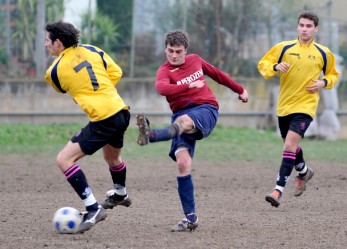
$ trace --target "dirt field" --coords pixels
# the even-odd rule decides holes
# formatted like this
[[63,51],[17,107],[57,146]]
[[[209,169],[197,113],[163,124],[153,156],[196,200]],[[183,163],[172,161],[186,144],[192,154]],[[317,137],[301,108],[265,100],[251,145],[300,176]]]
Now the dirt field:
[[[168,248],[272,248],[346,248],[347,242],[347,170],[346,165],[311,163],[315,171],[315,175],[309,183],[308,188],[301,197],[293,197],[294,175],[290,179],[279,208],[271,207],[264,199],[265,195],[273,189],[278,165],[258,165],[247,162],[221,162],[215,163],[195,162],[193,175],[195,184],[197,210],[200,222],[197,231],[190,233],[170,233],[171,226],[182,218],[181,209],[176,189],[175,166],[169,159],[155,162],[142,162],[127,160],[128,172],[127,189],[133,200],[133,204],[130,208],[118,207],[109,211],[106,220],[99,223],[86,233],[77,235],[62,235],[55,232],[51,220],[56,209],[63,206],[71,206],[84,211],[82,203],[54,164],[54,157],[42,154],[32,156],[0,155],[1,199],[0,248],[36,248],[125,248],[157,249]],[[102,200],[106,191],[111,187],[111,179],[100,155],[95,155],[82,160],[80,164],[86,174],[97,199]]]

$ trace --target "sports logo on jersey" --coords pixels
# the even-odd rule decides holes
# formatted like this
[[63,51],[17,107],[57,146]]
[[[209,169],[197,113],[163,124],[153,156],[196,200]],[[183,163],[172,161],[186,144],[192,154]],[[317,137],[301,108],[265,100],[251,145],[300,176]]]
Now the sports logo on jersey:
[[177,68],[175,68],[171,70],[170,71],[170,72],[174,72],[180,69],[179,68],[178,66]]
[[177,80],[177,85],[188,84],[195,81],[201,77],[202,75],[203,77],[203,71],[204,70],[200,69],[198,70],[194,73],[178,81]]
[[296,56],[299,60],[300,58],[300,54],[296,53],[289,53],[289,55],[294,56]]

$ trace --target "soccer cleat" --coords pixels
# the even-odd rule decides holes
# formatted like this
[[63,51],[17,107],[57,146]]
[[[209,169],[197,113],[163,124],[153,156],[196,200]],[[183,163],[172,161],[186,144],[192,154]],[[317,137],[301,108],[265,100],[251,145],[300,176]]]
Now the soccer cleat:
[[306,183],[313,177],[314,173],[314,171],[312,169],[308,167],[307,169],[307,173],[302,178],[300,175],[296,176],[295,183],[295,185],[294,196],[300,196],[306,188]]
[[77,233],[83,233],[88,230],[98,222],[103,220],[105,219],[107,215],[106,211],[103,207],[99,205],[98,209],[95,211],[85,212],[83,216],[83,219],[77,231]]
[[280,205],[280,201],[282,194],[279,190],[275,189],[272,193],[265,196],[265,200],[270,203],[271,203],[272,206],[277,207]]
[[113,209],[113,207],[118,206],[122,206],[129,207],[132,203],[132,202],[128,195],[122,196],[116,194],[115,191],[116,190],[109,190],[106,195],[106,197],[105,201],[101,203],[101,206],[105,209]]
[[198,226],[198,219],[194,222],[189,221],[186,217],[179,222],[179,223],[174,225],[171,229],[172,232],[183,232],[188,231],[190,232],[195,230]]
[[138,144],[142,146],[148,144],[149,142],[149,138],[150,124],[149,120],[145,117],[143,113],[136,115],[137,123],[137,124],[139,128],[139,135],[137,141]]

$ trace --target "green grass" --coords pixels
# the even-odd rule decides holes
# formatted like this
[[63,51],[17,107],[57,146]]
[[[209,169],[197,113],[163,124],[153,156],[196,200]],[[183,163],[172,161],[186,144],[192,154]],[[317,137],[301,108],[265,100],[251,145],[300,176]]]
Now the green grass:
[[[257,162],[255,161],[268,162],[279,161],[281,157],[283,145],[281,139],[271,130],[258,130],[246,128],[237,128],[217,126],[213,133],[207,138],[197,142],[195,157],[197,160],[220,161],[231,161],[229,160]],[[79,124],[68,124],[64,125],[52,124],[39,125],[17,124],[2,124],[0,127],[0,154],[32,154],[49,153],[56,154],[76,132],[83,127]],[[338,140],[334,141],[318,140],[305,138],[301,143],[307,160],[326,162],[332,162],[345,163],[345,155],[347,151],[347,140]],[[137,127],[132,127],[127,130],[125,141],[125,146],[122,153],[128,158],[138,158],[152,160],[168,158],[168,153],[171,143],[167,142],[156,143],[141,147],[136,144],[137,132]]]

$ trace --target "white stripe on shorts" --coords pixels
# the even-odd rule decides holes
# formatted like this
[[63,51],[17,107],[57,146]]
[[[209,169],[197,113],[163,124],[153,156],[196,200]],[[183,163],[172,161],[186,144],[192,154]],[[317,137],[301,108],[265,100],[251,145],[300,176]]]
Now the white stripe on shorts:
[[175,156],[176,156],[178,152],[185,150],[188,150],[188,148],[184,146],[179,146],[175,152]]

